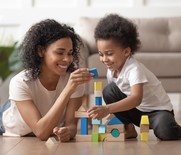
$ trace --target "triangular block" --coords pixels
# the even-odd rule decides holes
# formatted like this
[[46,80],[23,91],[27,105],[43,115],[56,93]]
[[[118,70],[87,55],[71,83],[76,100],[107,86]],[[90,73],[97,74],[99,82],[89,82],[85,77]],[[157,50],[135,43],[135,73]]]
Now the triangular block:
[[123,124],[123,122],[119,120],[115,115],[108,123],[107,125],[112,125],[119,124]]

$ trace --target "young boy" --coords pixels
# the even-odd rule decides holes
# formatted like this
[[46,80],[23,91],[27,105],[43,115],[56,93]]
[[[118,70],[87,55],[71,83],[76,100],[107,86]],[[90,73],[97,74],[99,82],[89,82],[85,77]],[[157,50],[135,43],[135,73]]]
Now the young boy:
[[181,138],[181,128],[175,120],[173,111],[173,107],[167,94],[163,88],[160,81],[156,77],[152,72],[148,70],[145,66],[136,60],[133,55],[139,48],[141,43],[138,37],[138,33],[135,25],[130,21],[118,15],[114,14],[110,14],[99,21],[98,25],[96,26],[95,33],[95,37],[100,58],[100,61],[106,65],[107,69],[107,75],[108,85],[104,88],[103,93],[103,97],[105,101],[106,105],[105,106],[93,107],[88,110],[89,116],[97,119],[101,119],[111,113],[113,113],[125,124],[126,132],[126,138],[133,138],[137,137],[137,134],[134,125],[139,126],[140,122],[141,116],[145,114],[148,115],[150,123],[150,128],[154,130],[155,136],[162,140],[177,140]]

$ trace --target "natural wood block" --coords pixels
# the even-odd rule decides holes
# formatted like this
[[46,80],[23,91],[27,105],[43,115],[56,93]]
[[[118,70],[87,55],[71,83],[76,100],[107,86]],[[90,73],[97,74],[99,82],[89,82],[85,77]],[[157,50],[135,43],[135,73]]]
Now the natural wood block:
[[140,133],[145,132],[149,132],[149,125],[147,124],[141,124],[140,127]]
[[118,142],[125,141],[125,133],[121,133],[118,137],[114,137],[110,134],[108,134],[108,136],[105,140],[105,141],[110,142]]
[[92,135],[76,135],[75,139],[77,140],[75,141],[82,142],[91,142],[92,140]]
[[47,141],[46,140],[46,144],[55,144],[59,143],[58,139],[57,139],[54,137],[49,137]]
[[88,118],[89,117],[87,112],[81,111],[76,111],[75,113],[75,117],[78,118]]
[[98,132],[99,130],[99,125],[97,124],[93,124],[92,126],[92,130],[93,134],[94,132]]
[[107,125],[107,132],[109,133],[114,129],[118,129],[121,133],[125,132],[125,128],[124,124],[120,124],[116,125]]

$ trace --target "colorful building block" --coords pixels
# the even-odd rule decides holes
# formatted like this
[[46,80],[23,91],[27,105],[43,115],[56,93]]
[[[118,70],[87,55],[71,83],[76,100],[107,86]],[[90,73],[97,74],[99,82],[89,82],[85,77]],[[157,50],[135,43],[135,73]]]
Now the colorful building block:
[[81,126],[80,133],[82,135],[87,135],[88,133],[88,118],[80,118],[80,122]]
[[102,97],[95,97],[95,105],[100,106],[102,105]]
[[123,122],[119,120],[115,115],[108,123],[108,125],[122,124],[123,124]]
[[96,68],[93,68],[89,70],[89,73],[91,73],[95,75],[92,77],[97,78],[98,76],[98,72]]
[[102,82],[94,82],[94,91],[102,91]]
[[98,142],[99,140],[99,133],[92,133],[92,142]]

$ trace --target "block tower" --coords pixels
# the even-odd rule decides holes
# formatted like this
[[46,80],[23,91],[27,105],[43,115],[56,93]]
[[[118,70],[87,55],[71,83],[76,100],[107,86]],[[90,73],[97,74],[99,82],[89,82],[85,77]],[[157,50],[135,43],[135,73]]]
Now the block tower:
[[140,123],[140,140],[143,141],[148,141],[149,135],[148,136],[149,132],[149,119],[147,115],[142,115]]
[[[80,128],[81,126],[80,133],[81,134],[77,134],[76,137],[76,141],[88,141],[92,142],[109,141],[124,141],[125,139],[125,128],[123,123],[116,117],[112,114],[108,117],[106,123],[104,123],[104,125],[102,120],[92,119],[92,134],[88,134],[88,115],[85,109],[80,109],[76,112],[75,113],[75,117],[80,118],[80,124],[81,122]],[[96,82],[94,82],[94,101],[96,106],[102,106],[102,82],[98,81]],[[94,68],[89,71],[89,72],[93,73],[95,79],[98,75],[97,70]]]

